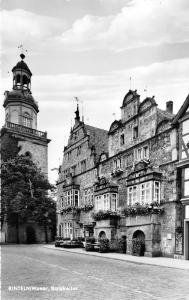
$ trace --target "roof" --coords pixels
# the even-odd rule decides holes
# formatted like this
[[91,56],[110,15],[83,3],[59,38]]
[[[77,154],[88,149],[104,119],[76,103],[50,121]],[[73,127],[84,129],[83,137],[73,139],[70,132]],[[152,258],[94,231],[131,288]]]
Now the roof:
[[185,113],[189,106],[189,95],[188,95],[184,102],[175,116],[172,122],[172,125],[176,125],[176,124],[181,117],[182,119],[183,114]]
[[89,136],[90,146],[95,146],[96,153],[98,157],[99,157],[102,152],[107,152],[108,150],[108,131],[103,129],[99,128],[84,124],[85,129],[87,133]]
[[34,107],[37,112],[39,111],[37,102],[34,99],[31,93],[31,92],[26,91],[22,90],[15,90],[17,89],[10,91],[6,91],[5,94],[5,100],[3,105],[5,108],[7,104],[10,103],[21,101],[22,102],[27,103]]
[[17,65],[13,67],[12,72],[16,71],[15,70],[15,69],[19,69],[26,70],[30,75],[31,77],[32,75],[32,74],[29,68],[26,63],[22,60],[20,61],[16,64]]
[[171,121],[174,117],[175,115],[166,111],[162,110],[158,108],[157,109],[157,123],[158,125],[161,121],[166,120],[167,120]]

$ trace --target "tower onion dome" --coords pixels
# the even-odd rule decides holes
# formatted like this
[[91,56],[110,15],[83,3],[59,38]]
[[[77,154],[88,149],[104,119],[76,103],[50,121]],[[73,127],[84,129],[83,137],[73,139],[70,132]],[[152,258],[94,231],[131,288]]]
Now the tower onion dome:
[[32,74],[29,68],[25,62],[23,60],[25,57],[25,55],[24,54],[20,54],[20,56],[22,60],[18,62],[16,65],[16,66],[13,67],[12,72],[14,72],[19,69],[23,70],[29,73],[30,76],[32,76]]
[[23,53],[19,56],[21,57],[21,61],[20,61],[14,66],[12,70],[13,74],[13,90],[9,92],[9,91],[5,92],[6,98],[5,96],[4,107],[5,107],[10,103],[16,102],[18,101],[26,103],[31,105],[38,113],[38,106],[32,95],[31,90],[31,78],[32,74],[29,68],[25,62],[24,61],[25,56]]
[[24,61],[25,56],[26,55],[22,54],[20,56],[22,60],[17,63],[16,66],[14,66],[12,70],[13,74],[13,89],[16,90],[26,90],[30,91],[31,85],[31,78],[32,74],[29,68],[25,62]]

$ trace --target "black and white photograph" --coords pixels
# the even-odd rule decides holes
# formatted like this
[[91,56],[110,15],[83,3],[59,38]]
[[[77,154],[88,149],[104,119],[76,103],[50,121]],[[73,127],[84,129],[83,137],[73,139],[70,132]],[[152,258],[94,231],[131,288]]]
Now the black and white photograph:
[[0,51],[1,55],[0,76],[0,158],[1,164],[0,177],[1,221],[1,300],[8,300],[162,300],[189,300],[189,0],[0,0]]

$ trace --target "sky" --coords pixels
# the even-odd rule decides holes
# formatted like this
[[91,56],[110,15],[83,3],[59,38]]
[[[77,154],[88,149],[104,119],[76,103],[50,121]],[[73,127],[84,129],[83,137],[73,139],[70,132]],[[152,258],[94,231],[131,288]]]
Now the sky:
[[165,109],[166,102],[172,100],[174,104],[174,113],[176,113],[189,93],[189,0],[183,0],[52,0],[1,0],[0,29],[1,42],[0,46],[1,56],[1,77],[0,84],[1,98],[0,125],[4,124],[5,117],[3,108],[4,90],[12,90],[12,67],[20,60],[18,47],[21,43],[27,51],[25,60],[33,74],[32,79],[32,93],[39,106],[40,111],[38,115],[38,130],[47,131],[51,141],[49,145],[49,179],[53,184],[58,177],[57,172],[50,170],[58,167],[63,158],[63,149],[67,142],[71,127],[74,123],[74,112],[76,108],[75,96],[79,98],[80,114],[84,116],[85,123],[108,130],[115,118],[120,120],[120,108],[124,97],[130,88],[137,91],[141,96],[141,102],[147,96],[153,96],[161,109]]

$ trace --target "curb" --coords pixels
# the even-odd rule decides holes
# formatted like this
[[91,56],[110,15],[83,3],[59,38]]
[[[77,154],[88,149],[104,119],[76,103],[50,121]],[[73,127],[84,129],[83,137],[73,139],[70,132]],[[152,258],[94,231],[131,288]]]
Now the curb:
[[[127,259],[126,258],[116,257],[103,256],[103,253],[101,253],[101,255],[96,254],[98,253],[92,252],[91,253],[85,252],[80,252],[72,251],[70,248],[69,250],[65,248],[61,248],[55,247],[53,248],[46,245],[43,246],[43,247],[51,250],[55,250],[69,252],[71,253],[91,256],[108,259],[110,259],[122,261],[129,263],[137,264],[141,264],[151,266],[163,267],[165,268],[178,269],[187,271],[188,270],[189,272],[189,265],[186,267],[182,266],[168,265],[164,265],[152,262],[149,261],[149,262],[136,261]],[[173,257],[173,263],[175,259]]]

